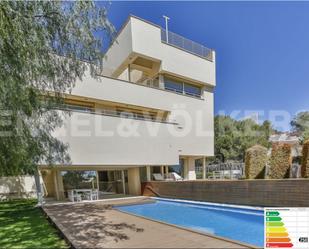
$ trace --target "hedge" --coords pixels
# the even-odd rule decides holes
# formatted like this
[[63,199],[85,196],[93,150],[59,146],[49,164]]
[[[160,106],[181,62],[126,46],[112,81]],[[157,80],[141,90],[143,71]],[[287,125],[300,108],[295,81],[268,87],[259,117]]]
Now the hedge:
[[247,150],[245,154],[245,170],[246,178],[249,179],[263,179],[265,176],[265,169],[267,162],[268,158],[267,157],[267,148],[264,147],[259,145],[255,145]]
[[270,170],[269,175],[271,179],[278,179],[289,178],[290,170],[290,169],[292,162],[291,146],[288,144],[273,144],[272,149],[270,161]]
[[302,177],[304,177],[309,178],[309,140],[308,140],[304,142],[302,150],[302,162],[301,173]]

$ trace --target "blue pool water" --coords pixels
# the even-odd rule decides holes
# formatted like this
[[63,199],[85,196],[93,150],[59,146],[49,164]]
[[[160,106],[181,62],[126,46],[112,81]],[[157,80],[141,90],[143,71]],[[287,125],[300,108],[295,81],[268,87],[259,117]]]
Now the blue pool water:
[[261,247],[263,247],[264,239],[264,218],[263,210],[247,209],[224,206],[219,206],[208,204],[185,203],[180,201],[157,200],[155,203],[143,204],[139,205],[121,206],[116,207],[117,209],[152,219],[192,229],[213,234],[219,236]]

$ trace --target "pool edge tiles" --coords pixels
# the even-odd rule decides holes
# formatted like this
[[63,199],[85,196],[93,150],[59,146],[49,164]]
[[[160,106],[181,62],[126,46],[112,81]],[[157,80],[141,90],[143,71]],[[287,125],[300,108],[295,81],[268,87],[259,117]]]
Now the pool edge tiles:
[[[128,211],[122,210],[117,208],[118,207],[118,206],[116,206],[116,210],[123,213],[130,215],[132,215],[136,217],[145,219],[150,221],[159,223],[165,225],[184,230],[190,232],[198,234],[212,238],[217,239],[235,244],[241,246],[241,248],[245,247],[246,248],[251,248],[255,249],[264,248],[261,246],[259,246],[244,242],[238,240],[234,240],[229,238],[217,235],[203,231],[195,229],[169,223],[159,220],[154,219],[149,217],[133,213]],[[145,205],[143,204],[133,204],[136,205]],[[119,206],[120,207],[123,207],[121,206],[123,205]]]
[[182,199],[170,198],[154,197],[150,197],[151,199],[167,201],[171,202],[190,203],[198,205],[206,205],[215,206],[232,208],[249,210],[262,211],[264,211],[264,208],[259,206],[240,205],[233,204],[217,203],[213,202],[199,201]]

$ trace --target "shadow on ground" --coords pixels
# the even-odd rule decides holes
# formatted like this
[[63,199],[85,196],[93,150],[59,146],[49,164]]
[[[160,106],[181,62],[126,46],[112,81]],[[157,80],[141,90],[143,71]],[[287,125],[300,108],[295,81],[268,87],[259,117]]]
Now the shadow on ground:
[[111,215],[112,208],[111,206],[98,203],[85,203],[81,204],[63,205],[59,205],[44,207],[52,219],[53,217],[64,226],[59,228],[74,241],[74,246],[91,248],[96,247],[101,247],[112,240],[116,242],[130,239],[128,233],[129,232],[137,232],[135,233],[143,232],[143,228],[139,228],[134,224],[129,224],[125,222],[117,223],[109,220],[107,216]]

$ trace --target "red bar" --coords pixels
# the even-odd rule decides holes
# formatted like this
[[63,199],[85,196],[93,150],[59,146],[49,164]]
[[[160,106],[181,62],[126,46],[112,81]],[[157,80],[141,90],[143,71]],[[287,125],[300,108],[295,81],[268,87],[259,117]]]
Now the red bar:
[[266,247],[271,248],[289,248],[293,247],[293,244],[291,243],[266,243]]

